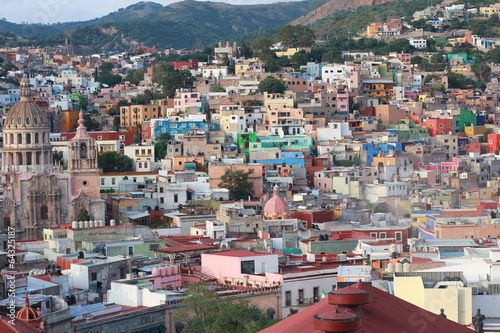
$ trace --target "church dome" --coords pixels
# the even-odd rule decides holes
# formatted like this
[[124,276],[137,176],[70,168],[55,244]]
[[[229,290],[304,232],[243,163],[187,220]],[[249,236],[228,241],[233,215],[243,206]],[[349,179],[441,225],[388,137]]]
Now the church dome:
[[31,307],[29,305],[29,298],[27,293],[26,292],[25,301],[25,305],[18,312],[16,316],[16,318],[21,320],[26,321],[37,319],[38,319],[39,316],[37,311]]
[[277,184],[273,189],[273,197],[265,204],[263,212],[264,219],[268,220],[285,219],[290,218],[290,208],[288,204],[284,199],[279,196],[279,188]]
[[6,117],[4,124],[4,129],[26,129],[45,128],[49,128],[49,121],[44,111],[37,105],[33,101],[31,97],[31,93],[29,81],[27,77],[21,79],[20,90],[21,99],[11,108]]

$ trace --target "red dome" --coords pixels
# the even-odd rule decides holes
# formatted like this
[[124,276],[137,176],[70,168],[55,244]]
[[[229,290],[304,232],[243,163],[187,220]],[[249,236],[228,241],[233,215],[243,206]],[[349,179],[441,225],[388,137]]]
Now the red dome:
[[288,204],[284,199],[279,196],[279,187],[276,185],[273,190],[273,197],[265,204],[263,212],[264,218],[268,220],[283,219],[288,219],[290,216],[290,208]]
[[24,307],[19,310],[16,316],[17,319],[22,319],[20,320],[28,321],[36,319],[39,317],[38,313],[36,310],[29,306],[29,300],[28,295],[26,292],[25,299],[25,303]]

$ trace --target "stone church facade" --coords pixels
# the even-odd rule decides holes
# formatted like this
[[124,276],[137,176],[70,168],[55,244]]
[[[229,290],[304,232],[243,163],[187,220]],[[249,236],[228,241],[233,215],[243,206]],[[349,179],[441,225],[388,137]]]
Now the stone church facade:
[[60,226],[77,219],[79,212],[83,208],[89,212],[92,220],[105,220],[105,201],[100,198],[99,171],[97,163],[97,152],[95,140],[89,136],[84,125],[83,115],[81,112],[76,135],[68,144],[69,157],[67,170],[62,170],[61,166],[54,166],[52,148],[49,140],[50,132],[49,122],[46,115],[32,100],[28,78],[22,78],[21,83],[21,100],[8,112],[4,124],[3,135],[2,166],[0,174],[0,227],[4,232],[10,227],[16,228],[16,238],[20,240],[41,239],[43,228]]

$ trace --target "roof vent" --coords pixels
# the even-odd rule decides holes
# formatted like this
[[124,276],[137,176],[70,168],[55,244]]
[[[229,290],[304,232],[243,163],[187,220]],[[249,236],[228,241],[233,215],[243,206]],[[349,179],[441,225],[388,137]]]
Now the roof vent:
[[323,313],[318,314],[314,316],[313,324],[315,329],[319,331],[326,332],[351,332],[357,330],[361,328],[361,316],[352,312],[344,311],[340,311],[336,310],[331,312]]
[[335,305],[346,307],[356,307],[364,304],[368,304],[370,301],[370,293],[361,289],[353,287],[349,287],[339,290],[328,293],[328,300],[330,304]]

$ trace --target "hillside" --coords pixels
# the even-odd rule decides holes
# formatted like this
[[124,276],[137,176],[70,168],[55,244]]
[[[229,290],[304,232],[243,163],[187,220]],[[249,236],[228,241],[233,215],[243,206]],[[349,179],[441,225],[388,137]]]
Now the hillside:
[[142,18],[82,27],[53,36],[44,42],[48,44],[61,43],[67,38],[72,44],[94,45],[98,47],[112,49],[125,49],[135,45],[155,46],[162,48],[174,47],[178,48],[207,46],[233,37],[240,34],[276,27],[286,24],[308,13],[324,3],[324,0],[311,0],[296,2],[289,2],[264,5],[231,5],[223,3],[201,2],[190,0],[186,0],[166,6]]
[[327,18],[334,14],[336,11],[346,10],[363,6],[368,6],[375,5],[388,2],[397,1],[395,0],[331,0],[316,9],[301,17],[297,19],[292,22],[293,25],[310,25],[314,23],[319,20]]
[[5,31],[11,31],[17,35],[27,37],[46,38],[60,33],[69,30],[75,29],[79,27],[131,20],[139,19],[149,15],[164,7],[160,4],[152,2],[140,2],[108,14],[102,17],[90,20],[84,21],[57,23],[48,25],[30,24],[26,25],[13,23],[5,21],[0,21],[0,32]]
[[[386,22],[391,19],[404,17],[411,18],[414,12],[425,9],[428,5],[428,0],[393,0],[390,3],[385,0],[374,0],[377,1],[385,1],[385,3],[373,4],[371,0],[356,0],[359,6],[346,9],[336,10],[324,18],[317,12],[317,20],[312,27],[318,38],[330,38],[341,35],[346,36],[355,36],[365,31],[367,26],[374,22]],[[433,5],[441,4],[442,0],[436,0]],[[360,4],[364,1],[370,2],[367,5]],[[345,0],[332,0],[336,2],[343,1],[348,2]],[[314,16],[309,16],[311,20]],[[305,22],[305,17],[302,22]]]

